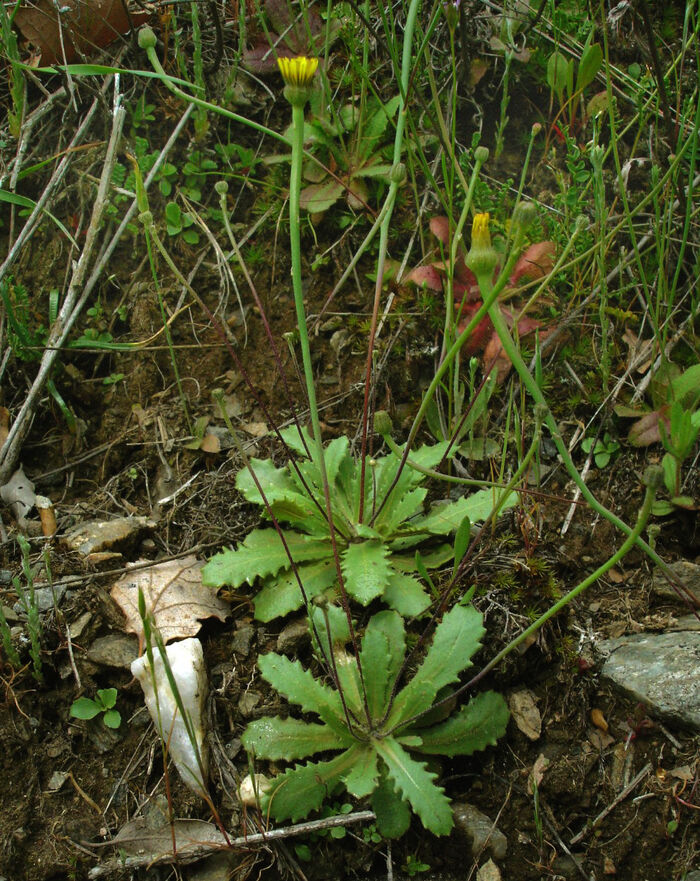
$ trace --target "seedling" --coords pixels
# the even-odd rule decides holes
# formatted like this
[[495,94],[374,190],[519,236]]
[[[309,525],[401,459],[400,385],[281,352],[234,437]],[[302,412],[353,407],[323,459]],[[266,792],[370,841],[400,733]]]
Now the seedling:
[[557,50],[550,56],[547,67],[547,82],[553,92],[557,97],[560,107],[560,115],[564,116],[570,128],[574,126],[577,110],[582,98],[584,90],[591,84],[602,67],[603,61],[603,53],[600,44],[592,42],[593,30],[591,30],[583,50],[578,66],[573,59],[569,59]]
[[582,449],[588,454],[593,450],[593,456],[595,463],[598,468],[605,468],[610,462],[613,457],[620,449],[620,444],[611,438],[610,434],[606,432],[602,439],[586,438],[582,441]]
[[94,700],[83,696],[72,703],[70,710],[70,715],[76,718],[84,720],[90,720],[102,713],[102,720],[105,726],[112,729],[118,729],[121,724],[121,715],[115,708],[117,697],[117,688],[109,688],[105,689],[98,689]]

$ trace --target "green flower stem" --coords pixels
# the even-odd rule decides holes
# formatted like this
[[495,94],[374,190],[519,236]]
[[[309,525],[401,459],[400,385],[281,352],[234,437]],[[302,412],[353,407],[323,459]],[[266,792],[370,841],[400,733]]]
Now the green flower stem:
[[292,129],[291,138],[292,150],[289,197],[290,249],[292,268],[292,284],[305,380],[315,449],[313,456],[320,472],[329,527],[329,532],[336,568],[341,601],[347,620],[358,664],[365,710],[368,721],[371,719],[362,670],[359,658],[359,651],[336,543],[336,533],[333,516],[315,388],[311,355],[303,296],[300,235],[300,194],[301,190],[304,129],[304,111],[305,99],[299,94],[292,99]]
[[[482,150],[476,150],[474,160],[474,166],[467,190],[464,205],[450,242],[450,250],[448,266],[445,323],[443,338],[443,354],[448,346],[453,342],[456,322],[454,311],[454,270],[465,224],[471,210],[474,190],[482,167],[487,157],[487,153]],[[459,378],[459,352],[455,355],[453,374],[453,380],[451,384],[452,392],[448,417],[448,427],[452,425],[453,414],[450,409],[457,397]]]
[[301,351],[303,368],[313,433],[316,449],[314,457],[321,473],[324,486],[327,481],[320,423],[314,380],[309,339],[303,296],[300,233],[300,194],[301,190],[304,125],[304,104],[292,103],[292,151],[289,196],[290,248],[292,268],[292,284]]
[[[497,304],[489,293],[490,282],[489,278],[481,277],[478,282],[485,302],[489,302],[488,312],[504,351],[533,400],[544,408],[544,422],[549,429],[563,463],[584,498],[593,509],[629,537],[633,535],[634,530],[620,518],[599,502],[590,490],[581,476],[563,440],[556,421],[549,408],[542,392],[521,356],[520,351],[513,339]],[[666,565],[656,552],[641,537],[641,529],[634,536],[634,542],[660,567],[667,573]]]
[[161,80],[170,91],[185,101],[198,107],[218,114],[243,124],[259,132],[282,142],[287,146],[288,142],[285,137],[278,132],[236,113],[189,94],[177,86],[167,74],[161,64],[154,45],[141,46],[145,49],[150,63],[156,73],[162,78]]
[[[375,338],[384,273],[389,234],[395,198],[401,182],[396,174],[392,173],[389,192],[386,202],[388,208],[381,225],[376,272],[376,279],[373,309],[367,352],[361,438],[360,477],[358,522],[362,523],[364,518],[364,500],[366,475],[369,409]],[[413,38],[421,0],[411,0],[404,28],[400,83],[400,107],[396,124],[393,154],[393,166],[395,170],[400,167],[404,132],[406,121],[408,92],[413,64]]]

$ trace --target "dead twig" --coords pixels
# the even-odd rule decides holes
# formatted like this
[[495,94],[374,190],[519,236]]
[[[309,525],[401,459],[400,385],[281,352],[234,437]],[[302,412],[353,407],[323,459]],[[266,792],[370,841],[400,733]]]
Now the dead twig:
[[623,788],[610,805],[600,812],[590,824],[585,826],[581,831],[570,840],[570,846],[575,846],[602,822],[636,787],[649,773],[652,769],[651,763],[647,763],[643,768],[626,787]]
[[[113,116],[113,124],[99,186],[85,240],[85,245],[75,265],[67,292],[59,314],[50,331],[47,350],[43,354],[37,375],[11,427],[4,445],[0,451],[0,484],[6,482],[15,468],[24,441],[29,431],[35,407],[53,368],[61,347],[65,342],[87,298],[83,289],[84,281],[100,229],[103,213],[107,203],[113,168],[126,114],[124,107],[118,107]],[[26,226],[18,238],[19,244]],[[9,260],[9,255],[3,269]]]
[[[135,856],[129,856],[93,867],[88,873],[88,879],[101,878],[113,873],[124,873],[137,868],[148,867],[170,863],[189,864],[200,860],[207,856],[229,849],[223,846],[221,842],[198,843],[179,850],[177,854],[167,853],[160,855],[147,854]],[[359,811],[271,830],[261,833],[242,836],[231,840],[231,849],[246,850],[291,837],[310,834],[325,829],[374,821],[376,817],[373,811]]]

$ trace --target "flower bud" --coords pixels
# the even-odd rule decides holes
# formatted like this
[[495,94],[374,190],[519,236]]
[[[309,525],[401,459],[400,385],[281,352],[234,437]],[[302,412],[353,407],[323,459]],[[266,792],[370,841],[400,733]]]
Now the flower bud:
[[383,436],[390,434],[393,430],[393,423],[387,411],[383,410],[375,411],[374,420],[374,427],[375,433]]
[[483,146],[480,146],[475,149],[474,155],[475,161],[480,164],[484,163],[488,160],[489,154],[489,149]]
[[662,467],[658,465],[650,465],[645,470],[642,477],[642,483],[651,489],[656,490],[660,489],[664,483],[664,471]]
[[156,46],[157,40],[155,33],[150,27],[143,27],[138,34],[138,44],[141,49],[147,50]]
[[391,182],[400,185],[406,180],[406,167],[404,163],[398,162],[392,167],[390,176]]
[[537,209],[533,202],[521,202],[516,208],[513,214],[511,224],[511,229],[514,234],[516,227],[525,232],[535,219],[537,215]]
[[223,196],[227,194],[228,190],[228,184],[225,180],[221,180],[216,182],[215,186],[215,190],[219,196]]

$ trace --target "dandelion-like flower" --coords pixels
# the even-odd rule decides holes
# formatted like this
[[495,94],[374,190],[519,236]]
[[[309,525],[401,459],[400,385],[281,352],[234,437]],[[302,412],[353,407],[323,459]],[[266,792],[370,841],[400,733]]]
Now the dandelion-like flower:
[[295,88],[307,88],[311,83],[318,66],[318,59],[313,57],[299,56],[292,58],[282,57],[278,58],[278,66],[286,84]]
[[471,247],[465,261],[467,267],[474,273],[481,286],[481,278],[487,279],[490,283],[495,268],[498,262],[498,256],[491,243],[489,227],[489,213],[480,213],[475,215],[472,227]]

